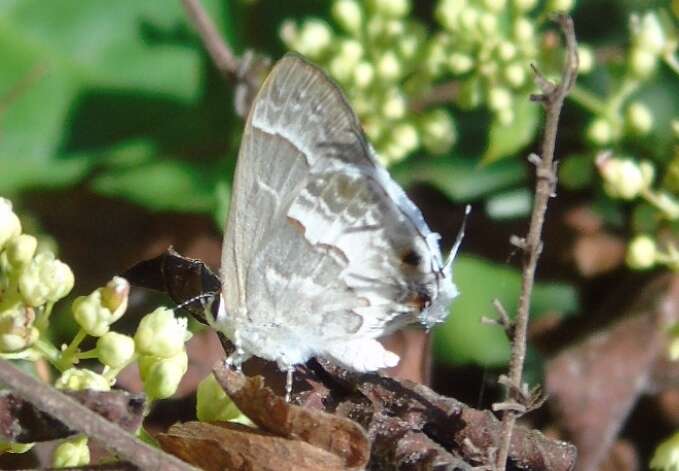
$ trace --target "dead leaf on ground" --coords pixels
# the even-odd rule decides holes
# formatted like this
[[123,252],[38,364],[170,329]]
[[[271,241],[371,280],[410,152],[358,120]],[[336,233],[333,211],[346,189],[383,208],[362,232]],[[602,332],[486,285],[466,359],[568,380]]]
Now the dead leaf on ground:
[[170,453],[195,466],[208,471],[238,470],[279,471],[311,471],[326,470],[330,471],[346,469],[342,458],[302,441],[289,439],[237,424],[229,423],[214,423],[189,422],[172,426],[167,433],[160,434],[156,437],[164,451]]
[[262,429],[283,437],[301,440],[341,458],[347,468],[364,468],[370,457],[370,442],[361,426],[349,419],[317,410],[305,408],[288,403],[264,385],[264,377],[247,377],[229,368],[219,367],[214,372],[218,381],[243,413]]

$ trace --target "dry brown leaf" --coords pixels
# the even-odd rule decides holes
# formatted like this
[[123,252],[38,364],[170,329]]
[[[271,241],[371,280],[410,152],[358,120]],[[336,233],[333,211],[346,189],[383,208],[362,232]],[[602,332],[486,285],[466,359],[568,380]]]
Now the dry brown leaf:
[[316,410],[304,408],[288,403],[282,398],[274,394],[272,390],[265,386],[263,376],[247,377],[240,373],[220,365],[214,371],[216,378],[242,412],[261,428],[277,435],[288,438],[301,440],[341,458],[346,468],[364,468],[370,457],[370,442],[361,426],[349,419]]
[[167,433],[159,434],[157,438],[163,450],[174,455],[191,464],[207,471],[239,470],[248,471],[318,471],[322,470],[337,471],[345,469],[342,458],[304,442],[280,437],[263,431],[232,423],[214,423],[189,422],[172,426]]

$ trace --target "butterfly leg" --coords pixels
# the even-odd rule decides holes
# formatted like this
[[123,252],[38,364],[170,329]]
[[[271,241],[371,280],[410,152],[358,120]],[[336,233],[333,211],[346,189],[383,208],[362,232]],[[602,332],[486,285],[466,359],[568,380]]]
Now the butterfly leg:
[[291,398],[293,383],[294,366],[288,366],[286,369],[286,387],[285,391],[286,391],[285,399],[287,403],[289,403],[291,399]]

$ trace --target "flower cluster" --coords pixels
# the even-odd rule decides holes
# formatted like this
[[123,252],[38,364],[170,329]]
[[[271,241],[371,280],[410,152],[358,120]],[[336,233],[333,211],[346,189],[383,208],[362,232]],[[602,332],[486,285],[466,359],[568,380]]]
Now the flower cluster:
[[22,233],[22,227],[19,219],[15,213],[9,200],[0,197],[0,352],[6,354],[20,352],[35,344],[39,337],[38,320],[48,317],[54,303],[67,295],[73,287],[74,277],[69,267],[55,257],[53,253],[39,246],[38,241],[34,236]]
[[[601,153],[597,159],[597,166],[603,181],[604,190],[611,197],[626,200],[642,199],[648,204],[652,205],[663,218],[669,221],[679,220],[679,201],[668,191],[654,189],[655,167],[648,161],[637,162],[630,158],[622,158],[614,157],[609,153]],[[628,266],[634,269],[648,269],[659,264],[664,265],[675,271],[679,271],[679,253],[672,240],[668,241],[666,250],[662,250],[654,238],[647,234],[640,234],[633,239],[628,246],[626,259]]]
[[411,7],[410,0],[372,0],[368,2],[353,0],[335,0],[331,14],[341,29],[340,33],[334,33],[329,24],[319,19],[308,19],[299,26],[291,21],[284,22],[279,33],[288,48],[298,51],[321,65],[339,82],[349,98],[379,156],[387,163],[399,161],[422,145],[431,153],[438,154],[447,152],[455,142],[456,134],[454,123],[448,112],[441,108],[415,113],[412,105],[419,92],[431,83],[432,78],[423,65],[425,58],[422,52],[427,48],[428,39],[424,25],[408,17]]
[[[0,356],[7,359],[47,359],[60,373],[54,384],[58,389],[108,391],[122,369],[134,362],[138,362],[145,392],[151,400],[166,398],[174,394],[187,368],[188,361],[185,346],[189,336],[186,319],[178,319],[172,310],[160,308],[143,317],[133,337],[111,330],[112,324],[121,318],[127,309],[130,285],[124,278],[114,277],[105,285],[84,296],[77,297],[72,304],[71,311],[79,330],[69,344],[58,348],[49,340],[49,320],[53,305],[68,295],[74,285],[74,277],[70,268],[55,257],[54,253],[42,246],[34,236],[22,233],[22,225],[8,200],[0,197]],[[55,467],[86,465],[90,461],[86,437],[77,437],[63,442],[54,450],[53,461]],[[26,452],[31,445],[12,443],[1,443],[0,452]],[[77,366],[83,359],[97,359],[103,366],[99,372]],[[80,345],[88,336],[96,338],[96,348],[81,352]]]
[[[280,34],[287,47],[303,54],[322,65],[343,87],[378,153],[387,164],[398,161],[421,147],[431,154],[443,154],[449,151],[456,141],[456,126],[448,110],[443,107],[432,107],[435,103],[456,105],[464,110],[483,106],[490,110],[495,120],[502,125],[509,125],[514,119],[514,105],[517,100],[527,100],[532,84],[529,74],[529,63],[536,62],[543,49],[553,53],[553,48],[544,48],[536,31],[543,17],[551,12],[571,10],[574,0],[551,0],[538,10],[536,0],[439,0],[434,13],[441,29],[432,33],[421,23],[408,15],[412,7],[410,0],[334,0],[331,14],[341,30],[336,33],[327,22],[317,19],[307,19],[299,25],[292,21],[283,22]],[[442,80],[451,80],[445,99],[427,99],[436,95],[436,83]],[[581,48],[581,71],[591,67],[593,57],[588,48]]]

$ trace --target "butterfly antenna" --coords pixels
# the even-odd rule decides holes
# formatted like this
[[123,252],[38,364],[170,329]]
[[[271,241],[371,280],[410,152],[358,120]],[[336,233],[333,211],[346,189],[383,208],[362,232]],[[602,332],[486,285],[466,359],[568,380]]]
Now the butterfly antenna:
[[207,298],[213,298],[213,300],[217,293],[213,292],[210,292],[206,293],[202,293],[187,300],[176,306],[175,310],[181,309],[197,301]]
[[445,264],[445,270],[449,269],[458,251],[464,237],[467,219],[471,211],[471,205],[466,205],[463,220],[455,241],[449,253],[448,258]]

